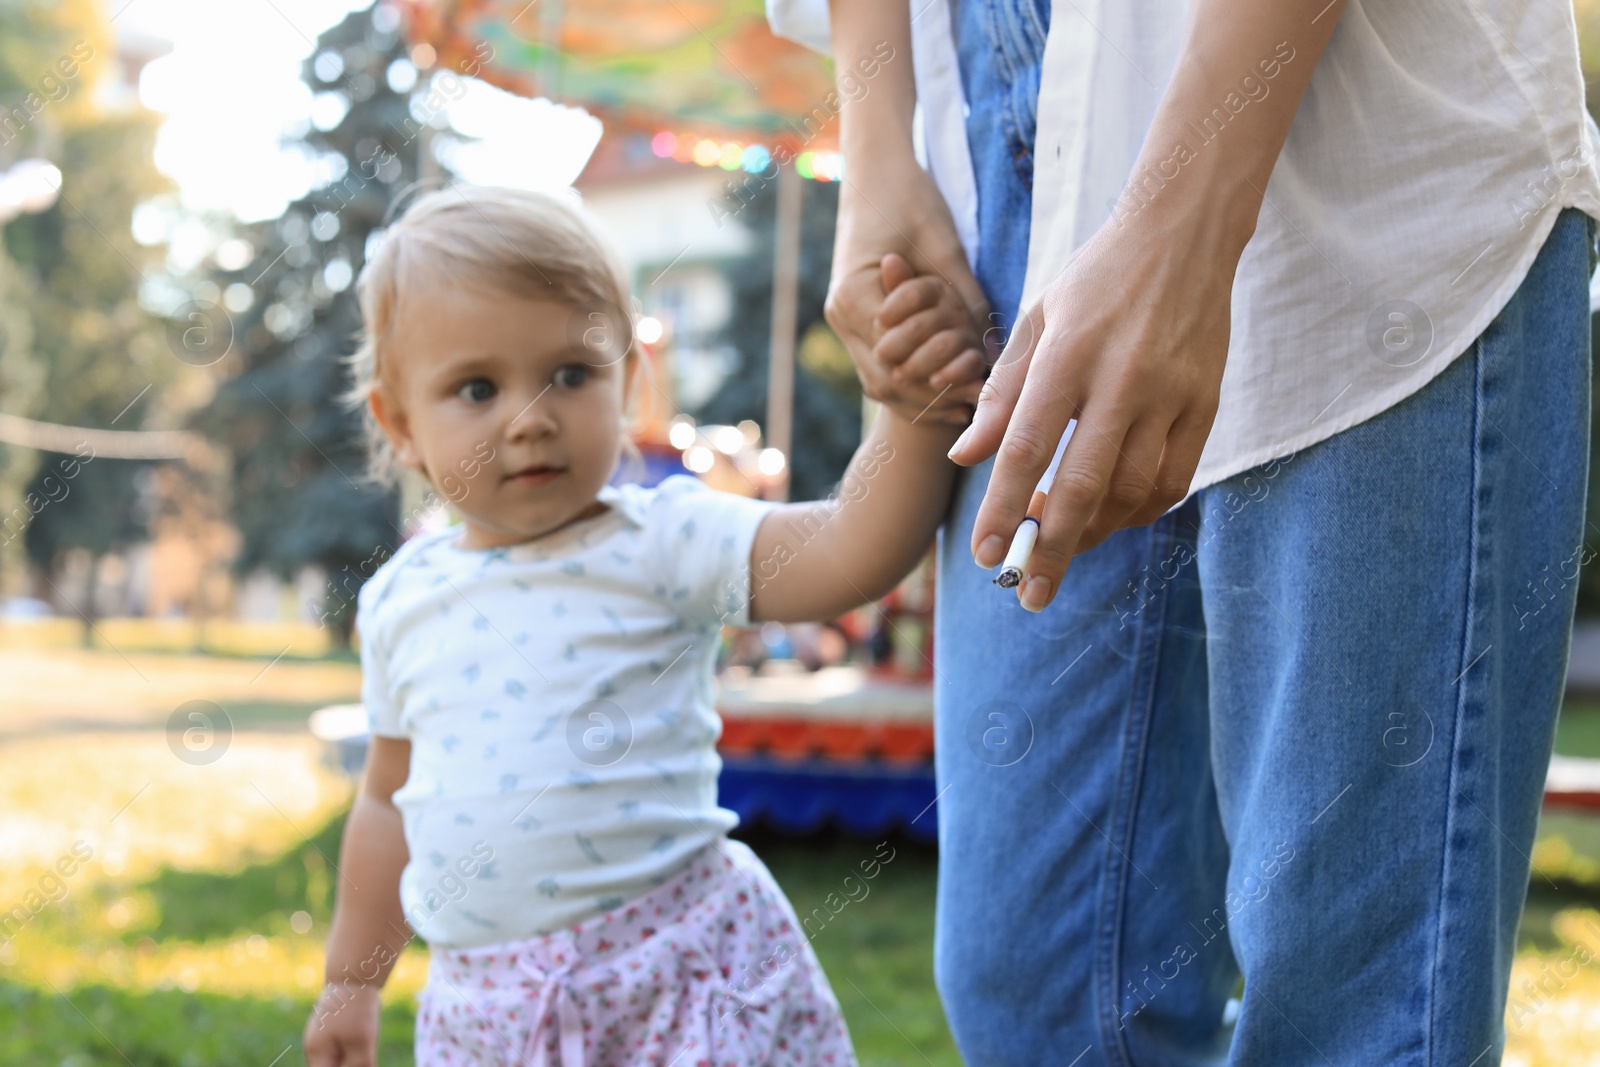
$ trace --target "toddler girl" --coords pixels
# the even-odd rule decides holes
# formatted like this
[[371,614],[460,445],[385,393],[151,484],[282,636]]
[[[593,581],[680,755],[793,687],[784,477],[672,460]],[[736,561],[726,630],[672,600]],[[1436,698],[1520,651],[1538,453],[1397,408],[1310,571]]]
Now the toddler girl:
[[[423,196],[378,240],[358,282],[365,333],[353,361],[357,397],[367,406],[374,473],[391,482],[398,466],[421,472],[454,505],[460,524],[410,538],[360,590],[357,619],[371,745],[366,773],[346,826],[324,989],[304,1032],[310,1067],[373,1063],[382,983],[413,932],[430,945],[429,977],[419,1000],[415,1040],[418,1065],[852,1065],[856,1062],[838,1004],[787,899],[751,849],[726,836],[737,816],[718,806],[712,678],[723,625],[829,619],[888,592],[922,557],[945,510],[955,467],[945,457],[959,427],[885,408],[832,496],[824,502],[781,504],[716,491],[684,474],[651,487],[609,484],[627,443],[625,420],[639,356],[620,267],[577,209],[556,196],[459,187]],[[938,341],[939,366],[979,344],[958,301],[935,299],[896,335],[903,356]]]

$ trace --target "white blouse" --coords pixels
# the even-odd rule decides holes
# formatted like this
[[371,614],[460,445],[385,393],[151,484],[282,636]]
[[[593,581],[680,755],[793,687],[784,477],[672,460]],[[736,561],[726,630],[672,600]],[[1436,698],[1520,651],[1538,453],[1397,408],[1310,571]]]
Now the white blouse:
[[[1511,298],[1566,205],[1600,218],[1600,131],[1586,111],[1572,0],[1349,0],[1310,81],[1267,187],[1256,230],[1239,263],[1232,298],[1232,331],[1217,415],[1190,493],[1370,419],[1419,389],[1468,348]],[[1178,55],[1188,11],[1185,0],[1062,0],[1053,4],[1041,70],[1030,243],[1022,306],[1032,305],[1078,247],[1110,218],[1131,171]],[[912,0],[913,59],[919,100],[920,156],[950,205],[970,260],[977,258],[976,197],[948,0]],[[1254,71],[1254,81],[1220,100],[1199,102],[1187,149],[1198,152],[1274,85],[1266,72],[1309,59],[1286,44]],[[829,49],[826,0],[766,0],[773,30],[822,51]],[[1167,178],[1186,160],[1176,146],[1160,162]]]

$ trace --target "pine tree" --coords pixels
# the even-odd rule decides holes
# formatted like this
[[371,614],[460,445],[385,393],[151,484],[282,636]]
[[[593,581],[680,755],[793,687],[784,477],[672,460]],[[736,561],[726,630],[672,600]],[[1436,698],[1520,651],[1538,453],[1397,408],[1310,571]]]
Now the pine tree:
[[[840,344],[826,327],[823,310],[830,272],[838,198],[838,184],[806,180],[803,187],[797,333],[799,339],[795,382],[790,500],[808,500],[825,498],[842,476],[861,439],[861,395],[859,383]],[[738,215],[755,236],[748,253],[724,268],[733,293],[733,312],[719,340],[738,350],[738,363],[717,393],[694,414],[701,422],[736,423],[744,418],[766,423],[777,183],[771,180],[756,187]]]
[[347,108],[338,121],[304,136],[306,149],[329,166],[330,180],[287,208],[281,217],[243,232],[255,250],[250,262],[240,269],[216,273],[226,301],[241,309],[220,325],[232,331],[240,372],[222,385],[196,425],[231,452],[232,517],[242,536],[235,573],[265,569],[288,580],[306,564],[320,565],[328,575],[329,588],[319,609],[338,643],[349,642],[356,590],[397,542],[397,496],[367,480],[359,420],[338,399],[349,383],[342,360],[355,346],[361,319],[353,282],[362,267],[369,235],[388,221],[389,208],[418,176],[420,128],[411,116],[408,49],[392,6],[382,4],[351,14],[321,36],[301,75],[316,95],[316,112]]

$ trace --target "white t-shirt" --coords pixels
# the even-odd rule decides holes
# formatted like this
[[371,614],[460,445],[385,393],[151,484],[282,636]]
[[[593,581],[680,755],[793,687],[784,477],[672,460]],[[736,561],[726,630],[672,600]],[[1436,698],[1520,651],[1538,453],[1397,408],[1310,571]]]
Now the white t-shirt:
[[412,538],[359,591],[357,620],[363,673],[362,695],[372,734],[412,740],[409,781],[394,794],[410,855],[399,885],[409,924],[427,943],[466,949],[561,929],[646,892],[682,867],[692,853],[737,824],[737,815],[716,805],[720,723],[713,706],[713,674],[722,625],[748,625],[750,551],[758,524],[776,504],[716,491],[690,476],[674,475],[655,487],[607,486],[598,495],[611,509],[535,541],[487,551],[458,548],[459,526]]
[[[1572,0],[1349,0],[1311,78],[1265,191],[1257,227],[1238,265],[1232,297],[1232,331],[1217,413],[1190,492],[1304,447],[1379,414],[1425,385],[1471,345],[1515,293],[1564,206],[1600,216],[1600,131],[1587,113]],[[1288,68],[1311,60],[1292,44],[1248,61],[1222,99],[1190,101],[1186,151],[1162,144],[1156,175],[1131,172],[1177,60],[1189,11],[1189,0],[1056,0],[1044,44],[1037,114],[1030,240],[1022,306],[1033,304],[1075,251],[1113,215],[1111,205],[1131,179],[1154,196],[1164,180],[1182,181],[1184,164],[1231,135]],[[911,0],[914,69],[923,137],[919,150],[955,217],[957,231],[974,263],[977,252],[976,189],[965,130],[965,103],[952,31],[953,0]],[[773,31],[825,52],[829,48],[827,0],[766,0]]]

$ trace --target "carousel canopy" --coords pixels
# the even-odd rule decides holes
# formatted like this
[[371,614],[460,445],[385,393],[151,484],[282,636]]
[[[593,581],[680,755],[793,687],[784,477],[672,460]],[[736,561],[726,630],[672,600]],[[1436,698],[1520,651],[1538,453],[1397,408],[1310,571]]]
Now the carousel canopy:
[[837,105],[829,60],[770,33],[761,0],[410,0],[405,4],[407,32],[413,43],[433,49],[436,66],[470,74],[520,96],[541,97],[586,107],[616,129],[653,133],[670,129],[688,146],[703,138],[754,138],[793,149],[826,150],[836,146]]

